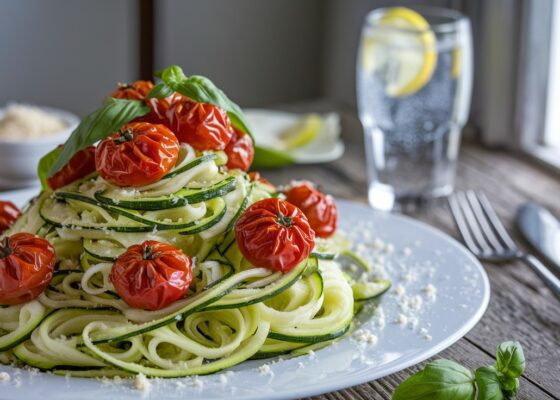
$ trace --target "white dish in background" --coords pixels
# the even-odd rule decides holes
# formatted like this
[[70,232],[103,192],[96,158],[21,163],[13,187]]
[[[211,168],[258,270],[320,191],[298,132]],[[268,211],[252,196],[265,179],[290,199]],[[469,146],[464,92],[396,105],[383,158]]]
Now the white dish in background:
[[[378,263],[382,263],[393,282],[393,288],[381,298],[382,318],[379,311],[362,314],[358,317],[362,324],[361,328],[376,336],[378,343],[367,343],[355,333],[335,344],[310,355],[293,358],[248,361],[215,375],[165,380],[151,380],[151,391],[134,390],[132,381],[94,380],[63,377],[0,366],[0,370],[9,373],[11,379],[7,382],[0,382],[0,397],[4,400],[42,400],[48,392],[48,399],[87,400],[110,399],[114,400],[143,399],[278,399],[299,398],[337,390],[383,377],[418,363],[438,353],[461,338],[479,321],[487,307],[490,291],[487,275],[480,264],[462,245],[436,229],[406,217],[374,211],[367,206],[343,200],[337,200],[340,213],[340,228]],[[10,200],[21,205],[37,193],[27,190],[0,194],[0,198]],[[270,374],[258,368],[264,364],[270,365]],[[401,326],[399,314],[407,317],[408,322]],[[413,329],[413,318],[418,319]]]
[[[289,151],[289,155],[293,157],[298,164],[310,164],[331,162],[341,157],[344,152],[344,145],[340,137],[341,128],[339,115],[335,113],[322,114],[323,120],[323,128],[318,135],[318,140],[314,140],[310,143],[300,148]],[[259,146],[277,149],[277,138],[280,133],[294,124],[301,119],[302,114],[260,109],[245,109],[244,113],[252,129],[256,142]]]
[[[28,140],[24,139],[20,140],[4,140],[0,139],[0,188],[5,189],[14,189],[34,186],[38,183],[37,170],[37,165],[42,156],[53,149],[59,144],[63,144],[81,120],[77,116],[69,112],[57,109],[46,107],[38,107],[49,113],[56,115],[66,122],[67,127],[59,133],[46,135],[44,138]],[[5,109],[0,109],[0,118],[2,118]]]

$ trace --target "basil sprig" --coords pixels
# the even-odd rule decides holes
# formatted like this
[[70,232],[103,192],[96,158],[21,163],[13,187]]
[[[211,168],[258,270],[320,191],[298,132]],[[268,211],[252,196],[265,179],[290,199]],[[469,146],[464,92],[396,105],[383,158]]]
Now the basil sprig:
[[474,378],[470,370],[453,361],[441,359],[431,362],[422,370],[410,377],[399,386],[394,393],[392,399],[395,400],[420,400],[424,399],[437,400],[445,400],[449,399],[460,400],[470,400],[474,398],[475,391]]
[[428,363],[424,369],[406,379],[394,392],[392,400],[508,400],[515,399],[519,390],[519,378],[525,370],[525,359],[521,345],[517,342],[503,342],[497,349],[495,365],[478,368],[473,376],[470,370],[450,360],[438,360]]
[[500,379],[495,368],[491,366],[477,368],[475,375],[475,380],[477,385],[478,391],[478,399],[498,400],[502,400],[505,398],[502,389]]
[[[150,92],[148,96],[157,97],[167,97],[173,90],[197,102],[208,103],[220,107],[226,111],[234,127],[239,130],[250,135],[254,139],[242,110],[239,106],[228,98],[223,91],[218,88],[212,81],[205,77],[201,76],[185,76],[182,70],[179,66],[174,65],[159,71],[155,74],[163,81],[154,87]],[[165,86],[172,90],[167,90]]]
[[64,167],[77,152],[103,139],[119,129],[125,124],[148,113],[150,109],[142,101],[108,98],[101,108],[83,118],[81,122],[73,132],[60,151],[54,150],[50,152],[41,159],[38,166],[38,173],[44,188],[46,187],[46,178],[51,177]]
[[515,378],[520,376],[523,372],[525,368],[525,359],[522,347],[518,342],[513,342],[509,341],[503,343],[498,346],[497,351],[496,369],[499,374],[504,377]]

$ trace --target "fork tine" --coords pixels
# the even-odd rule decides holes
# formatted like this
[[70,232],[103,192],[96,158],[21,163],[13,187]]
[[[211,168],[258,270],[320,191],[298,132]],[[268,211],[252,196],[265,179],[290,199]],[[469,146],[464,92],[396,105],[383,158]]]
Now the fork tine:
[[472,253],[477,254],[481,252],[480,248],[475,242],[468,227],[467,223],[459,205],[456,194],[452,194],[448,199],[448,203],[455,221],[458,229],[466,245]]
[[516,250],[517,246],[511,237],[508,233],[497,215],[494,210],[486,196],[483,192],[478,192],[477,195],[480,203],[484,211],[503,243],[511,250]]
[[476,219],[483,233],[492,248],[497,251],[501,251],[505,250],[504,246],[497,237],[494,231],[489,223],[487,216],[482,209],[479,199],[474,191],[470,190],[466,192],[466,197],[468,201]]
[[457,195],[458,202],[464,214],[470,230],[482,251],[482,253],[487,255],[493,252],[489,245],[474,214],[470,204],[467,199],[465,192],[459,192]]

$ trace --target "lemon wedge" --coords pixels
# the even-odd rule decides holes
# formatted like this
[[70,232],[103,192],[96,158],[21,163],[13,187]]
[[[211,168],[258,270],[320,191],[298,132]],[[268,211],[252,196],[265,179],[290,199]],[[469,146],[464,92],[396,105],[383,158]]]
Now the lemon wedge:
[[366,32],[362,44],[361,60],[363,69],[369,74],[378,74],[385,81],[385,91],[388,96],[393,97],[405,96],[415,93],[421,89],[429,82],[437,64],[437,44],[435,35],[426,19],[414,10],[402,7],[390,8],[376,21],[376,25]]
[[316,114],[310,114],[305,116],[292,125],[280,132],[278,137],[281,147],[286,150],[291,150],[305,146],[314,140],[318,135],[322,127],[322,119],[320,115]]
[[458,47],[453,49],[452,54],[452,62],[451,75],[453,79],[454,79],[458,78],[461,72],[462,63],[461,61],[462,59],[461,48]]

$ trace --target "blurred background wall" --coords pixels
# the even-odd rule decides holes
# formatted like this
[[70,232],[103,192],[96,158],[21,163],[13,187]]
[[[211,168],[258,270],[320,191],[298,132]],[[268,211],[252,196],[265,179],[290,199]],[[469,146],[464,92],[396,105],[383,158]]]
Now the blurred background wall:
[[324,46],[323,35],[326,8],[324,0],[211,0],[207,1],[157,0],[155,12],[155,69],[174,64],[181,65],[187,74],[203,74],[214,80],[216,84],[242,104],[248,106],[259,106],[321,96],[322,91],[323,51]]
[[[387,5],[433,5],[461,9],[473,18],[475,41],[475,77],[485,57],[479,57],[483,49],[477,49],[478,21],[478,1],[456,0],[218,0],[0,0],[0,107],[10,101],[20,101],[61,107],[82,115],[93,109],[113,88],[116,82],[126,82],[151,76],[154,70],[174,63],[182,66],[188,74],[204,74],[211,78],[242,106],[259,107],[325,97],[334,99],[351,106],[355,105],[355,61],[362,21],[369,10]],[[511,9],[509,0],[492,0],[494,9],[504,3]],[[473,114],[478,113],[477,108],[487,108],[484,102],[474,101]],[[492,24],[498,33],[507,34],[493,19]],[[473,97],[477,98],[477,84]],[[494,80],[489,85],[500,84]]]
[[113,87],[117,81],[128,81],[138,76],[138,5],[136,0],[103,0],[99,1],[79,0],[0,0],[0,108],[10,101],[19,101],[64,108],[82,115],[96,108],[101,100]]

